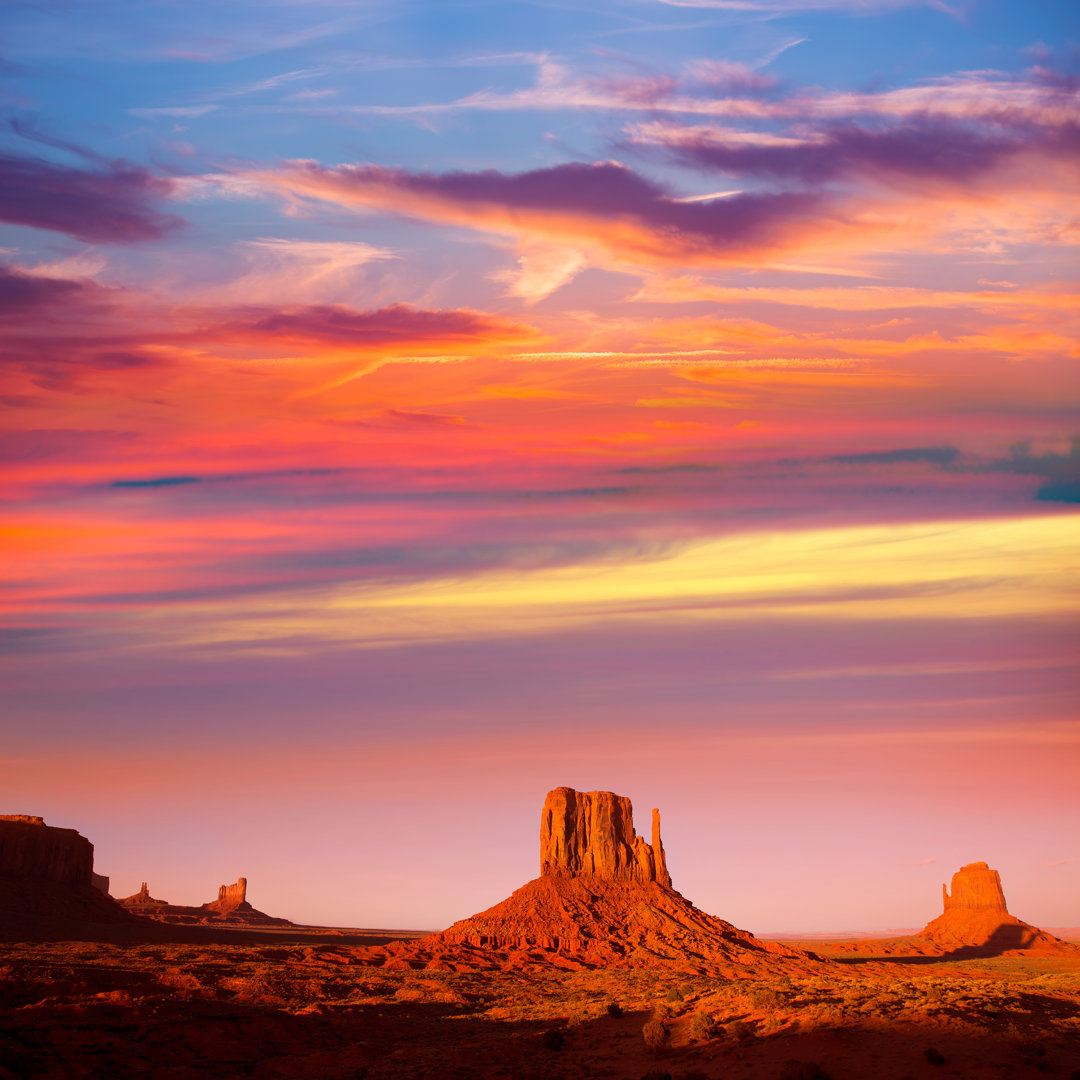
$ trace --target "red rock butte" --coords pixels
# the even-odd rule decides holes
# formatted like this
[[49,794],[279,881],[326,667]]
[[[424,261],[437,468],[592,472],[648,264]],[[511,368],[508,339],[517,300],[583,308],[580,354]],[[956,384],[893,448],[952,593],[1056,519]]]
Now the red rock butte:
[[943,913],[931,921],[917,934],[907,937],[846,943],[838,946],[840,951],[849,953],[968,958],[982,958],[1004,955],[1058,955],[1074,957],[1080,954],[1079,948],[1017,918],[1008,913],[999,874],[984,862],[975,862],[962,867],[952,878],[951,889],[943,884]]
[[731,975],[767,970],[790,975],[820,971],[824,963],[812,954],[763,940],[699,909],[672,888],[659,833],[659,811],[653,810],[652,844],[635,834],[630,800],[607,791],[582,793],[563,786],[548,793],[541,812],[540,847],[541,874],[500,903],[427,938],[363,950],[369,963],[397,967],[461,970],[548,967],[663,967],[688,972]]
[[548,793],[541,814],[540,852],[541,876],[573,877],[585,874],[595,874],[618,881],[654,882],[670,887],[671,881],[660,836],[660,814],[657,808],[652,810],[652,844],[635,834],[630,799],[607,792],[578,793],[573,788],[559,787]]
[[217,899],[198,906],[177,905],[151,897],[146,882],[143,882],[139,892],[120,901],[123,906],[134,913],[166,923],[183,925],[188,924],[212,925],[217,924],[242,924],[246,926],[293,926],[289,920],[273,917],[254,908],[247,900],[247,879],[241,876],[235,883],[219,885]]
[[1076,947],[1015,917],[1008,912],[999,874],[984,862],[976,862],[964,866],[953,875],[951,895],[947,886],[942,885],[944,913],[926,925],[917,937],[941,951],[990,954],[1014,952],[1075,954]]
[[159,908],[168,906],[166,901],[155,898],[150,894],[147,882],[143,881],[137,894],[118,900],[121,904],[127,908],[135,910],[147,908]]

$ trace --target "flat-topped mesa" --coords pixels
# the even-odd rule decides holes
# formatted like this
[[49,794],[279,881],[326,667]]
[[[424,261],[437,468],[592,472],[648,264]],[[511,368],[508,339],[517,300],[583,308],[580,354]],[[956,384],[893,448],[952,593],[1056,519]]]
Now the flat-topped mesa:
[[1007,913],[1006,904],[1001,885],[999,873],[990,869],[986,862],[975,862],[962,867],[952,878],[952,896],[943,883],[944,913],[954,910],[969,911],[988,911]]
[[131,918],[108,894],[109,878],[94,873],[94,846],[74,829],[49,827],[40,816],[23,814],[0,815],[0,940],[49,940],[69,934],[97,933],[101,927],[125,922]]
[[0,816],[0,875],[55,882],[72,888],[91,887],[93,873],[93,844],[74,829],[48,827],[40,816],[14,814]]
[[653,809],[651,845],[634,831],[631,800],[607,791],[580,793],[570,787],[559,787],[547,793],[541,816],[540,844],[541,852],[541,877],[575,877],[587,874],[620,881],[654,882],[670,888],[671,881],[660,836],[659,810]]

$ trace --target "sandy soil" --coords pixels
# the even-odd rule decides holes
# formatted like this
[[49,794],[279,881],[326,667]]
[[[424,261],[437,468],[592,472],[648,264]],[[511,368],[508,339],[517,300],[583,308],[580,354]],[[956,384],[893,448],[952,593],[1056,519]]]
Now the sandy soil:
[[[0,946],[0,1079],[43,1077],[71,1080],[86,1078],[359,1080],[363,1078],[522,1078],[528,1080],[659,1077],[866,1080],[873,1078],[975,1077],[1080,1076],[1080,959],[1009,957],[950,962],[933,958],[853,957],[816,940],[813,949],[828,960],[813,976],[720,978],[649,969],[482,971],[389,970],[370,966],[370,949],[390,933],[299,928],[291,933],[217,930],[199,941],[6,943]],[[658,1017],[670,1035],[670,1044],[651,1051],[642,1029]]]

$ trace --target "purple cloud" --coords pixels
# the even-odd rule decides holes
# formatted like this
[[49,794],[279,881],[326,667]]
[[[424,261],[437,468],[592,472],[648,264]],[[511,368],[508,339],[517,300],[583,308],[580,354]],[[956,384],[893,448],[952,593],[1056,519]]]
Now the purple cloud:
[[30,313],[57,303],[68,303],[85,298],[88,294],[101,291],[97,286],[79,281],[44,277],[22,272],[12,267],[0,264],[0,319],[10,315],[20,320]]
[[455,342],[528,339],[535,336],[531,328],[491,315],[466,309],[441,310],[416,308],[401,303],[374,310],[360,311],[341,305],[310,305],[282,310],[255,307],[238,309],[235,319],[207,329],[211,336],[250,338],[256,339],[275,338],[379,347],[422,342]]
[[96,168],[68,167],[36,158],[4,153],[0,156],[0,221],[59,232],[88,243],[130,244],[161,238],[183,224],[182,218],[156,210],[154,203],[170,195],[174,186],[172,180],[154,176],[143,168],[121,160],[105,162]]
[[786,232],[821,220],[826,197],[812,192],[742,193],[708,201],[679,199],[660,185],[613,161],[589,164],[571,163],[515,174],[491,170],[437,174],[419,174],[370,165],[327,168],[308,162],[294,162],[276,178],[279,185],[294,192],[347,205],[373,206],[407,216],[477,227],[488,231],[558,238],[570,243],[592,239],[622,253],[667,261],[715,256],[719,251],[767,248],[784,243]]
[[1031,151],[1042,151],[1061,158],[1080,155],[1080,125],[1067,125],[1049,129],[1034,127],[984,129],[941,118],[918,117],[895,125],[875,129],[852,123],[835,126],[803,139],[750,141],[725,131],[713,132],[668,124],[659,129],[655,139],[684,164],[738,176],[756,176],[812,184],[857,176],[893,182],[945,181],[962,184],[976,179],[1010,159]]

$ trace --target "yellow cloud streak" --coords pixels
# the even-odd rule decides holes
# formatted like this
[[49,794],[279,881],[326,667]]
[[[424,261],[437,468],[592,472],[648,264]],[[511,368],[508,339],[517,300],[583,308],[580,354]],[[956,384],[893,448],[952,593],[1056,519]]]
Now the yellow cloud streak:
[[398,586],[360,587],[353,584],[300,597],[255,602],[241,614],[234,608],[194,608],[189,633],[177,644],[302,651],[316,643],[372,648],[436,640],[477,639],[562,630],[598,622],[660,623],[773,617],[879,619],[994,617],[1060,613],[1076,609],[1080,600],[1080,517],[1060,514],[1004,520],[944,521],[918,524],[855,526],[787,532],[758,532],[696,542],[643,558],[520,571],[501,570]]

